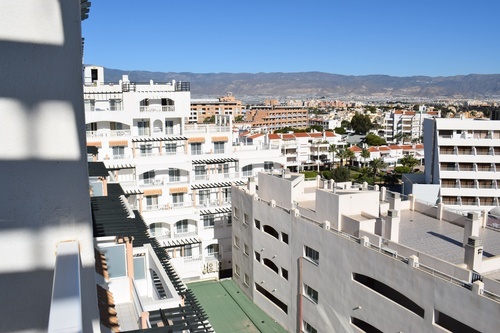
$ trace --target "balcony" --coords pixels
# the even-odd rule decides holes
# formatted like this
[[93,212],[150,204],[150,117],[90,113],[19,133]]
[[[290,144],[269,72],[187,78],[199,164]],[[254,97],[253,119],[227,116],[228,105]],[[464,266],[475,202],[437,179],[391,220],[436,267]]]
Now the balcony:
[[175,112],[175,106],[172,105],[168,106],[154,105],[156,106],[140,106],[139,109],[140,112]]
[[99,129],[101,130],[91,131],[87,131],[86,134],[87,138],[94,138],[111,137],[115,137],[128,136],[132,135],[130,130],[119,130]]

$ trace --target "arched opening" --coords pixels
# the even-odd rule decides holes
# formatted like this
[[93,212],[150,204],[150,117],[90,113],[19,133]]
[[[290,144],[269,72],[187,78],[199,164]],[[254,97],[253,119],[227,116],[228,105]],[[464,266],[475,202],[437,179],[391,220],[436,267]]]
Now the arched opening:
[[180,237],[187,237],[185,236],[195,235],[197,232],[197,222],[193,220],[185,219],[176,222],[172,231],[175,238],[175,234],[176,235]]
[[163,133],[163,128],[162,121],[160,120],[155,120],[153,124],[153,133]]
[[273,262],[269,259],[268,258],[264,258],[263,261],[264,265],[265,265],[275,272],[277,274],[279,274],[279,269],[274,262]]
[[268,225],[264,225],[263,227],[263,231],[267,233],[277,239],[279,239],[279,233],[272,227]]
[[219,253],[219,245],[217,244],[210,244],[212,245],[208,245],[205,249],[206,255],[209,257],[218,257]]
[[160,237],[167,236],[167,238],[170,234],[170,225],[164,222],[156,222],[149,225],[149,231],[152,237]]

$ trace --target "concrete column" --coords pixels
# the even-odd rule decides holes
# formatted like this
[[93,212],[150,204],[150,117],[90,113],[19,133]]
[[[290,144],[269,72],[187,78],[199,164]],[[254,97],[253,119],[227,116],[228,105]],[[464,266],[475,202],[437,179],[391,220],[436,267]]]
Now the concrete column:
[[321,180],[321,176],[317,175],[316,178],[316,188],[320,188]]
[[386,187],[381,187],[380,190],[380,199],[378,200],[382,201],[385,201],[386,195]]
[[484,287],[484,283],[480,281],[475,281],[472,285],[472,291],[474,294],[481,295],[483,293]]
[[389,200],[389,209],[391,209],[399,211],[401,210],[401,198],[399,193],[394,193],[396,192],[392,193],[391,197]]
[[141,325],[141,329],[147,329],[148,327],[147,323],[149,318],[149,312],[142,312],[140,316]]
[[438,203],[437,208],[436,219],[441,220],[442,220],[443,216],[444,208],[444,204],[442,203]]
[[360,238],[360,244],[364,246],[369,246],[369,238],[366,236],[364,236]]
[[390,239],[390,240],[398,243],[399,239],[400,219],[398,210],[391,209],[388,211],[388,215],[386,219],[386,238]]
[[481,240],[475,236],[468,237],[468,241],[465,247],[464,263],[467,265],[467,269],[473,270],[478,272],[481,270],[482,258],[483,248]]
[[465,220],[464,229],[463,245],[465,248],[465,246],[469,240],[470,237],[473,236],[478,237],[479,235],[479,231],[481,224],[478,213],[472,212],[474,213],[468,213],[468,214]]
[[409,194],[408,196],[410,203],[410,210],[413,211],[415,210],[415,203],[416,199],[414,195],[413,194]]
[[409,262],[408,261],[409,266],[415,268],[419,267],[419,258],[415,255],[413,255],[408,258]]
[[322,225],[323,229],[328,230],[330,229],[330,222],[326,220],[325,220]]
[[363,182],[362,186],[363,190],[367,190],[368,188],[368,183],[367,182]]

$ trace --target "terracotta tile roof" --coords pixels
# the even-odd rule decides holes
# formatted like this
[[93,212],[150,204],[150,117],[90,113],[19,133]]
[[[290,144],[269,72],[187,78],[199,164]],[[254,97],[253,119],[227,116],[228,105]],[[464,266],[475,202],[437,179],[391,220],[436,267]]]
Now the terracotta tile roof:
[[424,149],[424,145],[422,144],[417,144],[416,147],[416,149]]
[[297,137],[309,137],[309,134],[307,133],[294,133],[294,136]]
[[368,150],[370,153],[375,152],[379,152],[379,151],[378,147],[372,147],[368,148]]
[[390,151],[391,149],[389,147],[385,146],[379,146],[379,150],[384,151]]
[[287,140],[294,140],[295,138],[296,137],[292,134],[283,134],[282,137],[282,139]]
[[401,150],[402,148],[398,145],[389,145],[388,147],[392,150]]
[[361,152],[362,150],[360,147],[356,146],[351,146],[353,147],[349,147],[348,149],[354,152]]
[[413,149],[411,145],[401,145],[401,148],[404,150],[411,150]]
[[280,139],[280,136],[277,134],[269,134],[268,137],[271,141],[272,140]]
[[252,139],[252,140],[262,136],[265,134],[257,133],[259,134],[255,134],[247,137],[248,139]]
[[315,137],[315,138],[319,137],[323,137],[323,133],[315,132],[317,133],[309,133],[310,138],[311,137]]
[[337,135],[333,132],[327,131],[325,131],[325,136],[328,137],[334,137]]

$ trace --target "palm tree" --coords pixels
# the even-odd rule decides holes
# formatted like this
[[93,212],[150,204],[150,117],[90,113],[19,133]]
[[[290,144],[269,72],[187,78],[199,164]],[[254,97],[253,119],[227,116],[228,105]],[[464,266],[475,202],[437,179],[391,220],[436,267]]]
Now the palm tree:
[[417,159],[412,155],[405,155],[404,157],[400,159],[400,163],[404,166],[408,166],[412,171],[414,167],[419,164],[419,160]]
[[380,169],[382,169],[386,165],[383,161],[382,159],[378,158],[374,159],[370,162],[371,169],[372,167],[373,175],[374,179],[375,179]]
[[369,149],[363,148],[360,155],[363,159],[363,167],[367,166],[366,165],[366,159],[371,157],[371,153],[367,150]]
[[335,159],[335,154],[338,153],[338,148],[337,150],[336,144],[330,144],[328,148],[328,152],[332,153],[332,159],[331,168],[334,167]]
[[340,159],[340,165],[343,166],[344,164],[344,160],[348,159],[349,157],[349,155],[348,150],[349,152],[351,151],[345,148],[338,151],[338,156]]
[[346,155],[347,157],[345,158],[349,159],[349,163],[352,167],[352,160],[355,156],[355,154],[352,150],[348,149],[346,149]]

